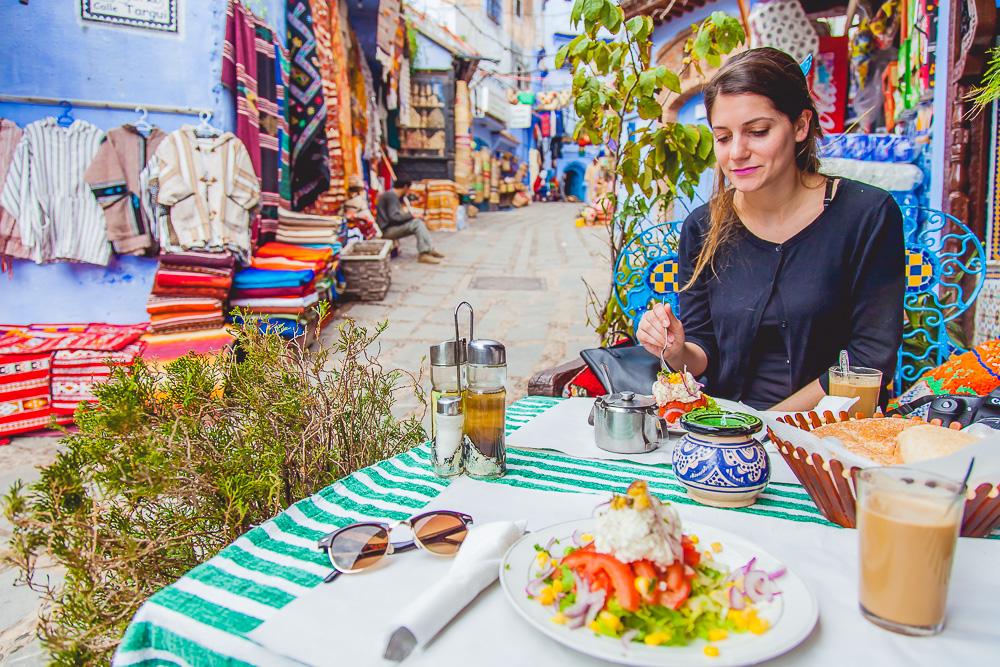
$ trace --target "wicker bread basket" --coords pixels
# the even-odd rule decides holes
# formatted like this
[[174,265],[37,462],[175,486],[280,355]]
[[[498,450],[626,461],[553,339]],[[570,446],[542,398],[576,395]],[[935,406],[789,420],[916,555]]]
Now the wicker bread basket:
[[[852,528],[856,527],[856,497],[853,474],[857,467],[846,468],[838,459],[823,460],[822,456],[794,446],[776,435],[772,430],[768,429],[770,437],[786,462],[826,518],[843,527]],[[1000,524],[1000,485],[983,483],[968,490],[962,525],[961,535],[965,537],[986,537]],[[810,432],[821,425],[854,419],[848,413],[842,412],[836,415],[826,410],[822,416],[814,412],[803,413],[781,417],[780,421]],[[951,424],[952,428],[958,428],[959,424]]]

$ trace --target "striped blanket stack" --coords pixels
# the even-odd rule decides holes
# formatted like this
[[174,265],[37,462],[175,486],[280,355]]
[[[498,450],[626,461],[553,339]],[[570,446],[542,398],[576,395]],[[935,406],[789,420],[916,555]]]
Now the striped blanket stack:
[[230,253],[220,252],[216,253],[193,251],[161,255],[152,293],[147,302],[147,311],[151,319],[150,329],[153,333],[162,334],[221,328],[224,324],[224,305],[231,287],[235,261]]
[[231,305],[253,316],[261,328],[274,330],[287,338],[298,338],[316,325],[316,307],[320,300],[332,301],[337,297],[336,276],[341,245],[339,241],[328,244],[294,244],[275,241],[262,245],[252,258],[250,267],[240,270],[234,277]]

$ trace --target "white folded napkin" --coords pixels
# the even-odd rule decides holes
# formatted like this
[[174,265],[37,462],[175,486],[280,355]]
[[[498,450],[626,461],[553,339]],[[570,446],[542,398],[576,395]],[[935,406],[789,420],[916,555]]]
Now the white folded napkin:
[[402,661],[416,646],[424,646],[483,590],[498,578],[501,559],[508,549],[524,534],[526,521],[498,521],[471,527],[446,576],[440,579],[403,609],[393,620],[386,641],[385,658]]

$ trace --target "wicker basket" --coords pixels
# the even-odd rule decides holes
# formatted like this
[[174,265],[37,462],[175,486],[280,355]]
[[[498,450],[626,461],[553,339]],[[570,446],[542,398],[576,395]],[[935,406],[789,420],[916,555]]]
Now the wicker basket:
[[[856,527],[856,499],[854,474],[858,467],[846,468],[837,458],[826,461],[820,455],[808,452],[787,442],[768,429],[770,437],[786,462],[826,518],[843,527],[852,528]],[[984,483],[973,489],[968,490],[962,525],[961,535],[967,537],[986,537],[1000,524],[1000,485]],[[845,411],[835,415],[828,411],[821,416],[814,412],[783,417],[779,420],[808,432],[824,424],[846,421],[852,419]]]
[[348,244],[340,256],[340,266],[346,282],[344,297],[367,301],[378,301],[383,299],[388,291],[391,283],[391,271],[389,255],[392,248],[392,241],[374,238],[373,240],[357,241]]

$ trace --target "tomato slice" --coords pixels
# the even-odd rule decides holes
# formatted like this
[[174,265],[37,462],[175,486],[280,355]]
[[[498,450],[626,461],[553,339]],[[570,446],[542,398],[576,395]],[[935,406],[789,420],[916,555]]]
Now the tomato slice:
[[610,555],[589,551],[578,550],[568,555],[562,560],[562,564],[580,572],[592,582],[592,589],[594,583],[598,583],[601,573],[606,576],[619,604],[628,611],[636,611],[640,603],[640,596],[634,585],[635,576],[631,567]]
[[658,582],[661,577],[654,563],[648,560],[642,560],[631,563],[632,567],[637,577],[643,577],[649,580],[648,593],[641,596],[646,602],[656,603],[659,597],[657,587]]
[[668,590],[660,592],[659,602],[660,604],[671,608],[675,610],[679,609],[688,598],[691,592],[691,585],[689,580],[682,578],[682,585],[677,589],[671,589],[668,585]]
[[697,548],[686,535],[682,535],[681,545],[682,545],[684,563],[694,568],[700,563],[701,554],[699,552]]

